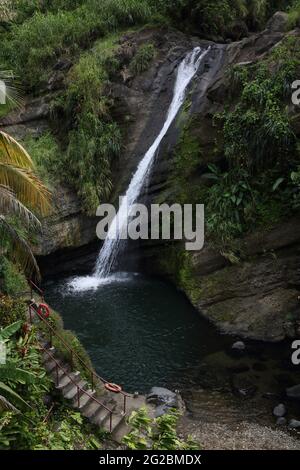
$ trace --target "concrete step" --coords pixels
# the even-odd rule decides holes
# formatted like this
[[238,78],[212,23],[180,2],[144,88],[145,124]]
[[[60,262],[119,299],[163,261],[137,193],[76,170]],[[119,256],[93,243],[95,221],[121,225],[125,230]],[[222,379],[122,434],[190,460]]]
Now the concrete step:
[[[126,415],[114,414],[112,420],[112,433],[113,439],[120,443],[122,442],[122,438],[129,432],[129,427],[127,426],[126,419]],[[105,422],[103,426],[105,430],[109,431],[109,420]]]
[[[91,419],[92,423],[100,427],[103,427],[107,420],[109,421],[111,412],[106,409],[107,408],[102,407],[100,407],[98,412],[96,414],[95,413]],[[104,403],[105,406],[110,410],[113,412],[114,412],[116,405],[114,404],[108,404]]]
[[73,406],[77,408],[81,411],[89,404],[87,403],[93,402],[93,400],[89,395],[94,396],[95,395],[95,391],[89,389],[89,390],[86,391],[90,394],[88,395],[86,394],[82,394],[82,396],[80,398],[80,404],[78,408],[78,400],[75,400],[75,401]]
[[57,389],[64,389],[64,393],[68,391],[68,387],[69,385],[71,389],[72,384],[73,385],[72,379],[76,383],[80,381],[80,374],[78,373],[72,373],[64,374],[62,370],[61,372],[63,373],[59,376],[59,381],[57,385],[56,386]]
[[[66,399],[71,400],[72,400],[78,397],[78,388],[79,386],[81,389],[85,389],[87,386],[87,382],[83,380],[81,380],[77,383],[78,387],[74,384],[70,385],[70,388],[66,392],[63,388],[63,394]],[[79,398],[83,393],[85,393],[80,390],[79,391]]]
[[45,348],[49,353],[48,355],[48,353],[44,351],[42,355],[43,361],[45,363],[46,363],[53,360],[51,356],[55,357],[55,353],[56,351],[54,347],[50,348],[49,345],[45,344]]
[[102,408],[100,404],[93,400],[90,400],[87,404],[81,411],[82,415],[89,419],[90,419]]
[[58,362],[63,368],[63,364],[58,360],[57,359],[55,363],[55,361],[51,359],[51,360],[48,361],[44,363],[44,366],[49,373],[51,373],[55,372],[56,368],[56,362]]

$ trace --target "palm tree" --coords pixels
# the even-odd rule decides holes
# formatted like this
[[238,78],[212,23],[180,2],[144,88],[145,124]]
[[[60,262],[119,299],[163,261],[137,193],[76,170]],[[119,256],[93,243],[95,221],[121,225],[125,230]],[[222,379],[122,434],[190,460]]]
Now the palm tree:
[[21,219],[30,228],[36,229],[40,227],[40,222],[33,212],[36,211],[41,215],[45,215],[49,213],[50,209],[50,193],[48,190],[34,173],[34,165],[32,159],[26,151],[17,141],[7,134],[0,130],[0,244],[12,261],[20,264],[27,275],[31,275],[34,272],[37,278],[40,278],[39,269],[31,249],[29,245],[22,235],[14,228],[6,216],[15,215]]

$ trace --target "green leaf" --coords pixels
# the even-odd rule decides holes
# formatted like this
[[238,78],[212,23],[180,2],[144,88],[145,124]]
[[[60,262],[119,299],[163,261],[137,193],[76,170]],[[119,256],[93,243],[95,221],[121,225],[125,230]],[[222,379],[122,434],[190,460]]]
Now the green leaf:
[[12,336],[20,329],[22,324],[22,320],[20,320],[8,326],[0,331],[0,340],[3,340],[1,341],[8,339]]
[[3,380],[22,383],[23,384],[28,384],[33,383],[35,379],[35,375],[30,372],[14,367],[16,366],[12,363],[8,363],[4,365],[0,365],[0,378],[3,382]]
[[282,178],[278,178],[274,184],[272,188],[273,193],[275,191],[276,191],[277,188],[283,183],[285,179],[281,177]]

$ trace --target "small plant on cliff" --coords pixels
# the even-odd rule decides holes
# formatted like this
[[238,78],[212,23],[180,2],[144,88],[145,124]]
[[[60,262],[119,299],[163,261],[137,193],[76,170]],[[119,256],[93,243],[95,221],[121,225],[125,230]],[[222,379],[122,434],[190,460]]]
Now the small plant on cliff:
[[134,75],[138,75],[147,70],[149,67],[155,55],[155,48],[153,44],[144,44],[139,48],[131,62],[129,66],[129,68],[130,72]]

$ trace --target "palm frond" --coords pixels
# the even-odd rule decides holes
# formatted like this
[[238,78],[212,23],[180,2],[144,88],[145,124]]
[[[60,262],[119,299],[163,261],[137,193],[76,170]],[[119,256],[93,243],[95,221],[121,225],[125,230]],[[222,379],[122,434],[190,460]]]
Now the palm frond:
[[18,200],[15,194],[9,187],[0,184],[0,213],[6,215],[11,214],[15,214],[19,216],[25,223],[28,227],[31,226],[39,229],[41,228],[41,224],[38,218],[23,204]]
[[20,167],[28,169],[33,169],[34,165],[32,160],[30,156],[27,152],[14,138],[2,131],[0,131],[0,161],[3,162]]
[[7,162],[2,162],[0,157],[0,185],[9,187],[15,192],[16,196],[20,201],[23,204],[30,207],[34,210],[37,210],[40,214],[45,215],[49,214],[51,209],[50,198],[51,197],[50,192],[33,172],[32,170],[13,165]]
[[0,413],[1,413],[5,411],[12,411],[18,413],[19,413],[19,410],[8,400],[4,397],[5,396],[0,395]]
[[31,249],[29,245],[6,220],[4,216],[0,214],[0,248],[3,243],[3,248],[7,248],[4,245],[5,241],[9,240],[10,244],[10,248],[8,252],[9,258],[14,262],[19,263],[22,267],[25,273],[30,277],[34,272],[37,280],[41,279],[39,268],[36,261]]

